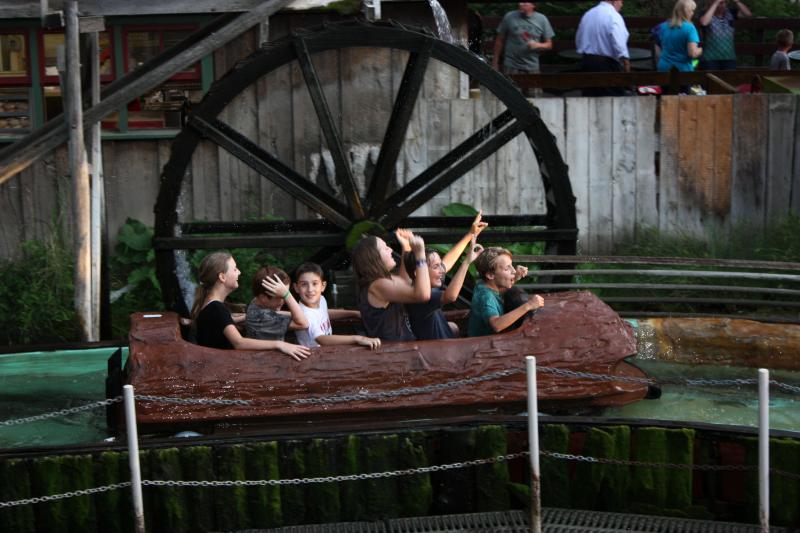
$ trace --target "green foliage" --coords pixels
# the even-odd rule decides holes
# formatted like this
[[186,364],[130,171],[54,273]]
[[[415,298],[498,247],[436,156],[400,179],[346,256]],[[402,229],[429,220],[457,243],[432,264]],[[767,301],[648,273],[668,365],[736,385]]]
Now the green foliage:
[[22,259],[0,262],[0,343],[7,345],[37,343],[60,342],[78,339],[80,332],[79,323],[73,307],[74,297],[73,271],[74,265],[71,255],[64,245],[61,238],[46,244],[36,241],[30,241],[23,244]]

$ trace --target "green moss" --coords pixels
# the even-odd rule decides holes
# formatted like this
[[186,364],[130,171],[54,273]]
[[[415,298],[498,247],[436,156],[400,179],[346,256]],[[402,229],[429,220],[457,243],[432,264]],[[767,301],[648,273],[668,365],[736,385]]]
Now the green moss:
[[[661,468],[632,467],[631,482],[629,488],[630,502],[664,507],[666,498],[666,481],[665,470]],[[639,461],[663,463],[667,461],[665,429],[659,428],[639,428],[635,433],[635,459]]]
[[[97,530],[106,533],[117,533],[123,531],[121,511],[122,492],[131,489],[119,489],[98,493],[94,497],[97,521]],[[122,481],[120,474],[120,454],[116,452],[103,452],[94,459],[94,482],[99,486],[113,485]]]
[[[249,508],[251,520],[251,527],[258,528],[268,528],[281,526],[283,522],[281,505],[280,486],[264,486],[262,487],[253,487],[248,489]],[[261,442],[247,447],[247,472],[252,479],[280,479],[278,463],[278,446],[276,442]]]
[[[222,530],[245,529],[249,527],[247,491],[245,487],[222,487],[215,489],[214,496],[217,528]],[[245,472],[245,464],[246,451],[244,445],[234,445],[216,448],[216,469],[218,480],[242,480],[247,479]]]
[[[433,478],[434,490],[434,513],[439,514],[449,514],[475,512],[475,481],[474,468],[462,468],[437,473]],[[439,453],[436,460],[436,464],[447,464],[475,458],[476,429],[472,428],[463,429],[459,428],[442,432],[440,436]]]
[[[510,506],[509,496],[507,486],[509,482],[508,464],[504,461],[479,466],[475,468],[476,484],[477,510],[481,512],[508,510]],[[485,458],[506,455],[508,447],[505,428],[497,425],[479,427],[476,436],[476,449],[475,453],[478,458]]]
[[530,485],[518,483],[508,483],[508,489],[513,500],[515,502],[520,506],[525,508],[530,509],[531,503],[531,489]]
[[[603,509],[603,492],[607,484],[607,477],[609,469],[609,465],[598,463],[578,462],[575,468],[575,478],[580,481],[573,486],[573,492],[574,504],[578,507],[584,509]],[[600,458],[610,458],[614,456],[615,449],[613,436],[608,432],[599,428],[589,428],[581,454],[585,456]]]
[[[784,526],[800,526],[800,484],[800,479],[773,474],[770,477],[770,515],[772,524]],[[773,467],[796,475],[800,474],[800,442],[792,439],[773,438],[770,442],[770,461]]]
[[[185,501],[188,509],[187,518],[187,528],[191,531],[208,531],[214,529],[214,489],[206,487],[194,487],[184,491]],[[195,446],[181,449],[181,466],[185,480],[215,480],[213,451],[211,447],[203,446]]]
[[[35,496],[43,496],[65,493],[65,485],[62,472],[63,457],[44,457],[34,459],[31,472],[32,492]],[[64,500],[58,500],[50,502],[34,505],[37,530],[44,531],[67,531],[67,527]]]
[[[398,494],[396,478],[366,480],[364,485],[366,489],[361,495],[366,519],[379,519],[394,518],[399,516]],[[361,453],[361,472],[368,473],[390,471],[397,468],[398,435],[375,435],[364,438]]]
[[[187,510],[183,487],[147,487],[147,491],[152,493],[151,503],[152,507],[150,514],[153,518],[146,523],[148,530],[180,533],[187,531]],[[183,479],[181,464],[180,451],[176,448],[151,449],[147,455],[152,479],[175,480]]]
[[[348,481],[342,483],[340,487],[340,501],[343,520],[355,521],[361,520],[364,514],[364,510],[360,496],[366,482],[362,481]],[[360,437],[354,435],[350,435],[339,441],[339,456],[340,472],[344,475],[359,474]]]
[[[66,456],[62,465],[63,473],[67,489],[72,491],[88,489],[95,486],[93,473],[94,467],[93,460],[90,455]],[[96,519],[93,498],[88,496],[73,497],[65,500],[65,513],[70,529],[82,532],[96,530]]]
[[[666,474],[667,489],[665,503],[667,507],[675,509],[686,509],[692,505],[692,488],[693,481],[691,469],[670,469]],[[688,429],[676,429],[672,430],[666,430],[667,458],[667,463],[690,465],[694,463],[694,430]]]
[[[557,507],[570,507],[570,494],[569,462],[548,457],[540,457],[541,489],[542,506]],[[540,450],[566,454],[569,450],[570,430],[566,425],[544,425],[540,433]],[[526,507],[530,505],[530,493],[528,493],[528,499],[525,503]]]
[[[433,498],[433,489],[429,473],[398,477],[397,482],[400,511],[400,516],[426,516],[429,512]],[[416,432],[400,439],[398,454],[398,469],[409,469],[430,466],[426,445],[426,440],[424,434]]]
[[[339,522],[341,517],[341,509],[338,483],[316,483],[308,486],[307,493],[308,510],[307,517],[310,522],[318,523]],[[337,474],[335,441],[328,439],[312,439],[308,446],[306,457],[306,477],[323,477]]]
[[[31,497],[31,482],[29,477],[27,461],[20,459],[8,459],[0,462],[0,501],[17,501]],[[17,531],[33,531],[35,527],[34,506],[28,505],[8,508],[0,510],[0,531],[12,532]]]
[[[292,440],[281,442],[279,446],[279,465],[281,479],[304,478],[306,470],[303,441]],[[305,523],[306,518],[305,490],[303,486],[282,485],[280,492],[282,514],[285,526]]]
[[[623,511],[627,505],[627,494],[630,478],[628,466],[619,465],[608,465],[602,491],[603,508],[612,511]],[[630,459],[630,428],[626,426],[612,426],[604,429],[611,435],[613,443],[613,450],[611,458],[625,460]]]

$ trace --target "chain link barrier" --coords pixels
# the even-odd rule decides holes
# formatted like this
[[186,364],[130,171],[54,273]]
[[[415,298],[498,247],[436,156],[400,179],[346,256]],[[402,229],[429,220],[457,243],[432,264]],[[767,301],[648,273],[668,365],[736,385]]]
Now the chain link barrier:
[[60,416],[65,416],[114,404],[122,401],[122,396],[117,397],[91,403],[83,405],[28,417],[3,421],[0,421],[0,427],[5,427],[43,420]]
[[239,399],[222,399],[200,398],[188,398],[170,397],[150,395],[135,395],[135,400],[140,401],[158,402],[176,404],[220,405],[253,405],[253,402],[249,400]]
[[73,491],[61,494],[36,497],[14,501],[0,502],[0,509],[12,507],[39,503],[95,494],[129,487],[133,484],[129,481],[105,486]]

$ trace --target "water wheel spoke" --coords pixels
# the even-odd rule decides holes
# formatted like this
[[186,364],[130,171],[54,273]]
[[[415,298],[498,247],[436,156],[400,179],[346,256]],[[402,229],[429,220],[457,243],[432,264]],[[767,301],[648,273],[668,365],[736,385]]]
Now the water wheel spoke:
[[394,227],[418,208],[472,169],[488,157],[525,130],[527,126],[524,122],[512,118],[509,112],[505,112],[460,144],[390,197],[384,204],[385,213],[381,218],[381,223],[387,227]]
[[385,134],[380,153],[375,167],[367,196],[371,205],[382,203],[386,196],[387,189],[403,144],[408,126],[422,86],[431,54],[432,40],[422,51],[410,53],[394,104],[391,116]]
[[348,212],[347,207],[316,185],[308,180],[225,123],[216,119],[207,119],[194,113],[188,120],[187,125],[198,131],[213,142],[226,150],[245,164],[306,205],[340,228],[347,230],[353,222],[344,214]]
[[350,207],[355,218],[364,218],[364,211],[356,184],[337,129],[321,86],[317,72],[314,66],[305,41],[302,37],[297,37],[294,41],[295,52],[317,116],[320,122],[320,127],[333,160],[337,181],[341,187],[347,203]]

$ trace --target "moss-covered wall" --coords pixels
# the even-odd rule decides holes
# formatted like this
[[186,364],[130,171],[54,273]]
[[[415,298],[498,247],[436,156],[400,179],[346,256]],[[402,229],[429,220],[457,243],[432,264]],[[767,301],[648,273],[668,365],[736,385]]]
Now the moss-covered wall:
[[[527,459],[460,469],[381,479],[277,486],[217,488],[199,487],[144,487],[147,531],[185,532],[273,527],[292,524],[381,519],[402,516],[501,510],[529,504]],[[389,471],[504,455],[521,450],[508,448],[523,446],[525,430],[492,425],[427,431],[228,444],[154,448],[141,453],[143,479],[203,480],[286,479]],[[721,506],[715,488],[721,486],[717,473],[699,474],[691,470],[633,467],[593,462],[572,462],[545,456],[541,460],[543,505],[624,512],[711,518],[715,510],[718,518],[755,522],[755,476],[740,474],[742,505]],[[699,439],[692,430],[616,426],[572,428],[562,425],[544,425],[541,434],[542,451],[651,462],[683,464],[722,462],[729,460],[715,448],[714,440]],[[0,459],[0,502],[112,484],[129,479],[127,453],[109,451],[98,454]],[[132,527],[130,490],[119,490],[45,503],[0,509],[0,531],[26,532],[31,531],[129,532]],[[777,525],[800,526],[800,479],[772,476],[772,522]],[[800,442],[789,439],[772,439],[773,465],[795,474],[800,473]],[[737,440],[746,464],[755,464],[755,440],[743,438]]]

